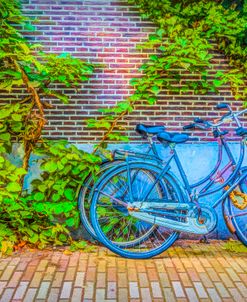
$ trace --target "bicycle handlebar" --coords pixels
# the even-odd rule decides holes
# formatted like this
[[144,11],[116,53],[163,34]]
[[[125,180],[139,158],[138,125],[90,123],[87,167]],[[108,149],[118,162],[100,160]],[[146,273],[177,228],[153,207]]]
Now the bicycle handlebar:
[[212,122],[204,120],[200,118],[195,118],[194,121],[195,123],[187,125],[184,126],[183,129],[186,130],[198,128],[201,129],[216,128],[220,126],[226,122],[226,120],[231,120],[229,121],[235,120],[239,128],[241,125],[237,117],[247,112],[247,109],[242,110],[235,113],[234,113],[229,105],[225,103],[221,103],[216,106],[218,110],[219,109],[223,109],[227,108],[230,110],[220,118],[215,121],[217,122]]
[[203,123],[206,121],[200,118],[195,118],[194,121],[196,123]]
[[183,126],[183,130],[195,129],[195,125],[196,124],[193,123]]

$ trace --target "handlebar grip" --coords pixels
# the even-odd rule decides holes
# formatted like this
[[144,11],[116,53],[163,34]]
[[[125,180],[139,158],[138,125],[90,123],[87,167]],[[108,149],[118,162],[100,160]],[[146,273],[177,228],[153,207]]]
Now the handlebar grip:
[[195,118],[194,121],[196,123],[204,123],[205,121],[203,119],[199,118]]
[[195,124],[193,123],[191,124],[190,124],[183,126],[183,130],[195,129]]
[[220,103],[216,105],[216,109],[227,109],[228,108],[228,104],[226,103]]

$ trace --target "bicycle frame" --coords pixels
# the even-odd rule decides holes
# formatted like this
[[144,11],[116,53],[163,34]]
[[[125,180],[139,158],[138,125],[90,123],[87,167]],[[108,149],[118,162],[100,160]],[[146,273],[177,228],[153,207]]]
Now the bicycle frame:
[[[216,164],[212,171],[204,178],[200,181],[193,184],[189,184],[188,179],[185,173],[176,150],[172,147],[172,154],[163,168],[161,173],[163,176],[166,170],[170,169],[170,164],[172,160],[174,160],[179,172],[188,195],[189,195],[191,199],[193,195],[192,191],[205,183],[207,184],[197,193],[198,199],[217,192],[223,189],[228,185],[230,186],[220,198],[216,200],[212,206],[214,208],[218,206],[226,197],[241,181],[247,174],[247,172],[245,173],[234,182],[243,162],[245,151],[245,139],[241,140],[240,150],[240,154],[237,164],[234,159],[231,151],[227,143],[223,138],[219,138],[218,141],[219,146],[218,159]],[[222,182],[222,184],[217,187],[210,190],[208,189],[211,187],[217,182],[220,182],[216,179],[220,179],[225,172],[232,168],[234,172],[228,177],[226,181]],[[219,167],[222,162],[222,159],[223,147],[230,161],[224,166],[222,170],[217,173]]]
[[[237,164],[234,158],[232,152],[223,136],[220,136],[217,141],[219,146],[218,153],[218,158],[215,166],[209,174],[201,180],[193,184],[189,184],[188,179],[185,173],[179,158],[173,144],[169,145],[172,151],[172,154],[169,159],[165,162],[161,158],[158,153],[155,145],[151,139],[149,139],[149,146],[150,144],[148,154],[152,149],[153,155],[132,152],[133,156],[137,155],[142,158],[154,160],[158,161],[158,162],[164,166],[160,174],[149,190],[146,194],[145,199],[147,198],[155,185],[170,168],[170,164],[173,159],[179,171],[185,189],[188,194],[191,202],[193,197],[192,191],[204,184],[206,185],[196,194],[197,199],[210,195],[217,192],[221,190],[225,190],[225,192],[220,198],[216,200],[212,206],[214,208],[218,206],[234,189],[247,175],[247,171],[243,173],[240,177],[237,177],[242,165],[245,153],[245,148],[246,140],[247,139],[243,138],[240,144],[240,153],[239,158]],[[210,189],[216,182],[220,182],[216,179],[221,179],[225,172],[229,171],[231,168],[234,172],[224,181],[218,187]],[[222,162],[223,148],[228,156],[229,161],[223,168],[221,171],[218,170]],[[241,124],[237,117],[247,111],[247,109],[242,111],[235,114],[231,110],[231,115],[239,127],[241,127]],[[127,152],[123,150],[119,150],[117,152],[124,152],[126,158],[127,167],[128,165],[128,157],[131,152]],[[228,185],[229,187],[226,191],[225,187]],[[128,183],[129,187],[131,187],[131,183]],[[216,129],[219,125],[215,125]],[[130,174],[129,176],[129,182],[130,180]]]

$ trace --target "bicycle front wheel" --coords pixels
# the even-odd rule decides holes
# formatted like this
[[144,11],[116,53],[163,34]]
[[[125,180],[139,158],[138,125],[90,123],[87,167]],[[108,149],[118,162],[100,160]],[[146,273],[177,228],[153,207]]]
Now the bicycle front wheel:
[[[112,251],[123,257],[129,258],[142,259],[153,257],[161,253],[171,246],[178,237],[179,233],[173,230],[158,226],[151,222],[146,222],[132,215],[129,209],[131,204],[137,202],[155,202],[164,203],[165,201],[174,202],[182,202],[182,196],[179,187],[171,175],[167,173],[164,177],[160,177],[161,173],[161,169],[155,165],[150,163],[143,162],[139,163],[130,163],[112,170],[106,177],[102,177],[95,189],[95,192],[92,198],[90,212],[93,226],[97,236],[102,243]],[[181,215],[176,216],[174,212],[171,216],[176,220],[180,220]]]

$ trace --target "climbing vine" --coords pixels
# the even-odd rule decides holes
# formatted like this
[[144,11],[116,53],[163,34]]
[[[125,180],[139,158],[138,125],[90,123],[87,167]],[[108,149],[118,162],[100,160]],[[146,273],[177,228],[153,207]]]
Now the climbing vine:
[[[54,85],[58,83],[68,87],[79,88],[82,82],[88,81],[94,70],[94,65],[75,58],[68,54],[57,55],[43,53],[41,45],[31,44],[23,37],[18,28],[23,27],[28,30],[33,30],[29,19],[22,17],[19,2],[14,0],[8,1],[0,0],[0,89],[5,92],[8,99],[0,107],[0,246],[0,251],[6,254],[27,244],[43,248],[49,244],[61,245],[66,243],[78,248],[86,246],[83,242],[76,243],[71,239],[70,228],[78,228],[79,219],[76,202],[79,187],[87,175],[97,170],[98,165],[101,161],[99,157],[79,150],[65,142],[45,141],[42,137],[42,132],[46,122],[46,110],[52,108],[54,99],[66,104],[69,102],[69,98],[64,94],[54,89]],[[24,178],[34,160],[39,162],[41,173],[38,178],[33,180],[29,191],[25,190]],[[32,154],[36,154],[36,158],[31,158]]]
[[[243,1],[224,1],[164,0],[160,1],[150,0],[129,0],[129,3],[137,6],[143,18],[153,21],[157,27],[156,32],[149,35],[148,41],[137,47],[151,50],[155,54],[150,55],[148,61],[141,66],[142,76],[131,80],[130,84],[134,86],[135,92],[128,98],[118,103],[115,107],[103,109],[105,116],[97,120],[90,120],[88,125],[106,129],[102,142],[112,138],[122,140],[126,138],[119,133],[118,121],[134,109],[136,104],[142,101],[152,105],[156,102],[161,91],[179,94],[197,94],[220,93],[220,87],[224,85],[230,85],[233,97],[237,100],[242,100],[244,105],[247,106],[247,90],[246,86],[247,64],[247,32],[246,28],[247,20],[247,4]],[[225,71],[213,69],[213,58],[215,52],[224,54],[228,61],[230,67]],[[193,76],[193,80],[189,79],[188,75]],[[116,128],[116,133],[112,133],[113,128]]]

